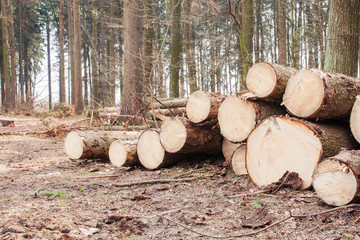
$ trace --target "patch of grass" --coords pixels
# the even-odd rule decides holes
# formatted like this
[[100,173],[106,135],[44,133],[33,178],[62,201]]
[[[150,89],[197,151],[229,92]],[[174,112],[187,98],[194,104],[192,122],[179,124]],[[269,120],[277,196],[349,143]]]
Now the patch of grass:
[[66,194],[65,193],[59,190],[56,190],[48,191],[47,190],[40,193],[45,196],[49,199],[52,200],[58,197],[62,197]]
[[262,206],[266,203],[259,199],[256,200],[254,200],[251,204],[251,206],[255,208],[259,208],[264,207]]
[[206,167],[210,167],[211,166],[207,163],[205,163],[204,162],[203,167],[208,168]]

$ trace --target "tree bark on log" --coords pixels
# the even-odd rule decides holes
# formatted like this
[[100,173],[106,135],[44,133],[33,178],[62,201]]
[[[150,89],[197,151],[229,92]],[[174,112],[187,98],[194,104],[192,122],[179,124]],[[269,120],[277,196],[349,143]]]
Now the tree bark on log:
[[217,154],[221,153],[222,137],[220,133],[219,128],[211,124],[205,124],[201,125],[192,123],[187,118],[170,118],[163,123],[161,127],[160,136],[161,143],[166,151],[172,153],[196,153]]
[[343,150],[335,156],[326,159],[319,163],[315,169],[313,175],[313,186],[320,199],[326,203],[333,206],[342,206],[360,198],[360,193],[360,150]]
[[161,143],[159,131],[154,129],[150,129],[143,132],[140,137],[137,146],[137,154],[140,162],[146,169],[153,170],[165,167],[168,167],[175,164],[184,159],[186,159],[187,155],[175,153],[170,153],[166,152]]
[[64,143],[65,147],[65,151],[70,159],[89,159],[108,158],[108,153],[110,145],[113,141],[118,140],[127,140],[136,139],[140,137],[140,132],[126,131],[108,132],[110,131],[83,131],[85,132],[77,131],[71,131],[67,136]]
[[283,99],[283,104],[290,113],[298,117],[312,119],[338,119],[345,118],[349,116],[357,95],[360,94],[360,81],[359,79],[335,73],[331,73],[316,69],[306,70],[306,69],[298,72],[291,77],[288,82]]
[[225,138],[223,138],[222,147],[222,152],[225,159],[225,162],[222,164],[225,166],[227,166],[231,164],[231,162],[232,156],[234,152],[237,148],[243,144],[244,143],[234,143]]
[[231,159],[231,165],[233,170],[235,174],[240,175],[245,175],[247,174],[246,165],[245,167],[246,149],[246,143],[242,143],[234,152]]
[[134,139],[132,140],[116,140],[112,142],[109,148],[109,156],[110,162],[114,165],[118,167],[127,166],[131,166],[138,165],[139,161],[137,155],[137,147],[138,139]]
[[264,119],[270,116],[275,115],[285,114],[286,112],[285,108],[281,107],[278,103],[269,101],[259,100],[255,101],[247,100],[242,100],[242,96],[230,96],[224,100],[219,109],[218,114],[218,120],[221,132],[222,135],[230,141],[235,142],[240,142],[246,139],[250,133],[255,127],[259,123]]
[[264,98],[274,100],[281,100],[285,91],[286,86],[288,81],[292,74],[296,73],[296,69],[288,67],[281,65],[264,62],[260,62],[255,64],[250,68],[245,81],[247,89],[257,97],[260,98]]
[[298,173],[303,182],[301,189],[306,189],[310,187],[312,183],[312,174],[316,166],[322,157],[325,158],[337,154],[341,148],[346,148],[351,149],[357,146],[356,142],[352,137],[349,129],[343,125],[321,124],[317,124],[306,121],[288,117],[278,116],[272,116],[263,121],[259,126],[254,129],[247,140],[246,163],[247,172],[254,183],[259,186],[265,186],[278,181],[283,176],[286,171]]
[[177,98],[173,99],[159,100],[159,102],[155,102],[154,105],[154,109],[156,109],[161,108],[159,109],[174,108],[185,107],[188,99],[186,98]]
[[219,92],[213,93],[215,92],[207,92],[199,90],[191,94],[187,102],[186,107],[186,113],[189,120],[194,123],[201,123],[209,120],[216,119],[218,114],[218,110],[222,102],[226,99],[227,95],[220,94]]

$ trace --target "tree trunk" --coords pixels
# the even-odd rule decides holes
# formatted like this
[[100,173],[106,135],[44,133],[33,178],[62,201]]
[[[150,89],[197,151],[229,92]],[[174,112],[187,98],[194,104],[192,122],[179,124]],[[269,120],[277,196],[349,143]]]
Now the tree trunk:
[[7,0],[8,17],[9,35],[10,58],[11,76],[10,80],[11,84],[11,91],[10,102],[9,106],[11,111],[14,111],[16,107],[17,91],[16,64],[15,47],[14,32],[13,23],[14,19],[12,13],[12,4],[11,0]]
[[286,55],[286,33],[287,35],[286,28],[286,2],[283,0],[276,0],[276,17],[277,27],[278,47],[278,63],[282,65],[286,65],[287,64]]
[[233,152],[231,159],[231,165],[233,170],[235,174],[240,175],[245,175],[247,174],[246,165],[245,167],[246,149],[246,145],[247,144],[243,143]]
[[295,73],[296,69],[280,65],[263,62],[261,62],[253,65],[249,70],[248,74],[246,78],[246,85],[247,89],[257,97],[269,99],[274,100],[281,100],[285,91],[286,86],[289,79],[291,75]]
[[254,26],[254,4],[253,0],[245,0],[242,4],[242,40],[243,43],[245,56],[243,54],[243,59],[245,59],[247,64],[244,64],[244,77],[246,77],[248,70],[249,66],[251,66],[253,62],[253,48]]
[[69,88],[71,93],[71,104],[75,104],[75,74],[74,67],[75,63],[74,48],[74,21],[73,16],[74,16],[73,12],[74,10],[71,2],[76,0],[68,0],[68,29],[69,47],[70,67],[70,75],[69,80],[70,78],[70,84]]
[[301,118],[318,119],[338,119],[348,117],[358,94],[360,94],[360,83],[359,79],[354,78],[340,74],[326,72],[316,69],[312,69],[310,70],[302,70],[293,75],[289,80],[287,85],[283,99],[283,103],[288,110],[294,115]]
[[49,16],[46,17],[48,18],[46,21],[46,29],[47,47],[47,58],[48,76],[48,91],[49,95],[48,98],[49,103],[48,107],[50,112],[52,108],[52,99],[51,82],[51,59],[50,48],[51,50],[50,43],[50,21]]
[[325,65],[325,70],[327,71],[340,73],[355,77],[357,74],[357,65],[359,46],[360,13],[360,1],[356,0],[348,0],[344,1],[330,0],[330,7],[328,31],[326,44]]
[[151,85],[151,90],[155,85],[153,82],[153,77],[152,73],[153,67],[153,50],[154,30],[154,26],[153,21],[154,23],[153,8],[153,1],[149,0],[145,0],[147,1],[144,1],[145,6],[144,7],[145,20],[144,33],[144,79],[145,84],[149,86]]
[[75,113],[79,113],[83,112],[84,108],[83,101],[82,80],[81,57],[81,38],[80,17],[80,11],[79,0],[73,0],[74,26],[74,75],[75,73],[74,79],[75,83],[74,88],[75,101],[74,103]]
[[191,12],[192,0],[185,0],[184,10],[185,12],[185,18],[186,22],[184,25],[185,44],[186,52],[186,63],[188,67],[188,76],[189,82],[190,94],[197,90],[196,76],[196,69],[194,57],[194,53],[191,42],[192,38],[191,39],[192,34],[191,27]]
[[135,114],[143,107],[144,103],[143,96],[144,92],[143,67],[143,59],[142,55],[143,45],[143,3],[139,0],[126,0],[124,3],[124,20],[125,24],[124,29],[124,47],[127,51],[124,52],[124,84],[121,113],[129,115]]
[[87,41],[83,43],[85,45],[83,49],[84,53],[84,82],[83,80],[84,88],[84,105],[87,107],[89,103],[88,94],[88,62],[89,50],[88,43]]
[[[115,62],[115,35],[116,29],[114,28],[109,28],[109,56],[108,60],[109,72],[109,103],[111,106],[115,106],[116,102],[115,97],[115,92],[116,86],[115,79],[116,75]],[[114,15],[113,0],[110,0],[109,4],[110,6],[110,17],[110,24],[114,24]]]
[[223,165],[226,166],[230,165],[233,154],[235,150],[243,144],[244,143],[234,143],[230,141],[225,138],[223,138],[222,147],[222,152],[225,159],[225,161]]
[[142,133],[138,141],[137,149],[137,153],[140,163],[146,168],[151,170],[158,169],[164,167],[168,167],[177,163],[182,160],[185,160],[188,156],[183,154],[166,152],[161,143],[160,139],[160,135],[157,130],[151,129]]
[[188,99],[184,98],[174,98],[176,99],[172,99],[160,100],[160,102],[155,102],[154,104],[154,108],[163,108],[161,109],[168,108],[172,108],[185,107],[187,103]]
[[65,147],[65,151],[67,155],[70,159],[93,159],[108,158],[108,154],[111,143],[117,140],[125,141],[126,140],[134,140],[139,138],[140,134],[139,132],[121,131],[87,131],[83,132],[77,131],[72,131],[66,136],[64,143]]
[[60,96],[60,102],[65,104],[66,100],[66,96],[65,77],[65,67],[64,38],[64,21],[63,23],[64,17],[64,0],[60,0],[59,3],[59,34],[60,60],[60,70],[59,74],[60,80],[60,90],[59,88]]
[[215,68],[216,70],[215,61],[215,37],[214,32],[215,28],[214,19],[214,10],[212,6],[211,6],[209,10],[210,12],[209,23],[208,30],[208,34],[210,45],[209,53],[210,55],[210,90],[211,92],[215,92],[216,91],[215,86],[216,86],[215,77]]
[[360,174],[360,150],[343,150],[335,156],[326,159],[318,164],[314,171],[313,178],[313,186],[315,191],[321,200],[330,205],[335,206],[342,206],[360,198],[360,185],[359,187],[360,180],[359,178]]
[[[0,19],[0,65],[1,83],[1,108],[4,109],[6,100],[5,97],[5,71],[4,71],[5,69],[3,53],[3,38],[2,33],[3,23],[3,19]],[[1,12],[1,1],[0,3],[0,14]]]
[[109,84],[107,70],[105,58],[106,58],[105,53],[105,17],[104,0],[100,0],[99,14],[100,30],[100,49],[99,70],[99,91],[101,102],[101,106],[105,107],[108,106],[109,90]]
[[172,0],[171,11],[172,12],[171,31],[170,56],[171,54],[170,69],[170,97],[179,97],[179,81],[180,67],[182,47],[181,23],[181,0]]
[[[138,165],[139,161],[137,155],[137,149],[138,139],[135,139],[131,140],[117,140],[111,143],[109,150],[109,158],[112,164],[118,167],[127,166],[131,166]],[[140,138],[140,133],[139,136]]]
[[199,90],[191,94],[187,102],[186,107],[186,113],[189,120],[194,123],[199,123],[208,121],[213,119],[217,119],[218,114],[218,110],[221,104],[225,99],[227,95],[220,94],[219,92],[215,93],[202,91]]
[[319,124],[312,123],[292,118],[279,116],[273,116],[268,118],[252,131],[247,140],[246,165],[247,171],[253,182],[258,186],[265,186],[277,181],[284,175],[286,171],[298,173],[302,181],[301,189],[306,189],[310,187],[312,183],[312,174],[321,157],[328,157],[337,154],[341,148],[347,148],[351,149],[356,147],[356,143],[352,137],[347,127],[343,125]]
[[235,142],[240,142],[246,139],[255,126],[264,119],[270,116],[275,115],[285,114],[286,112],[284,108],[280,107],[278,103],[274,102],[264,101],[259,101],[243,100],[241,96],[230,96],[224,100],[219,109],[218,114],[218,119],[220,127],[221,134],[230,141]]
[[98,2],[97,0],[93,0],[92,3],[92,45],[91,56],[92,76],[93,89],[92,96],[92,105],[95,109],[99,107],[100,105],[99,81],[98,76],[98,60],[99,60],[97,52],[98,44],[97,28],[98,18]]
[[11,90],[12,92],[11,85],[10,73],[9,52],[9,37],[8,32],[7,13],[6,0],[1,0],[1,12],[2,16],[7,16],[1,19],[2,25],[2,42],[3,66],[3,70],[1,73],[2,77],[2,81],[4,81],[5,93],[5,107],[4,105],[6,111],[12,110],[11,107],[11,95],[12,97]]
[[192,123],[186,118],[169,118],[162,124],[160,133],[160,137],[161,143],[166,151],[172,153],[197,153],[216,154],[221,153],[222,137],[221,137],[219,129],[212,124],[204,125],[199,125]]

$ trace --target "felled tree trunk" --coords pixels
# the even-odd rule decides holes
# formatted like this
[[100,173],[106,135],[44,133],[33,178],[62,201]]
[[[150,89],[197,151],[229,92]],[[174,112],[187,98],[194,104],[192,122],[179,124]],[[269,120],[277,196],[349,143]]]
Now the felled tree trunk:
[[242,96],[230,96],[224,100],[219,109],[218,114],[218,120],[221,132],[224,137],[233,142],[240,142],[246,139],[255,126],[264,119],[270,116],[275,115],[286,114],[285,108],[279,106],[279,104],[275,102],[265,101],[260,101],[242,100]]
[[176,98],[172,99],[161,100],[158,102],[154,102],[154,107],[155,109],[160,108],[160,109],[173,108],[185,107],[187,102],[187,98]]
[[303,181],[301,189],[306,189],[310,187],[312,183],[312,174],[316,166],[322,157],[328,157],[337,154],[341,148],[353,149],[357,144],[352,137],[349,129],[343,125],[317,124],[288,117],[274,116],[268,118],[252,131],[247,141],[246,162],[246,166],[249,176],[256,185],[261,186],[265,186],[277,181],[283,176],[286,171],[291,172],[296,172]]
[[137,155],[137,147],[138,139],[134,139],[132,140],[117,140],[111,143],[110,147],[109,148],[109,158],[112,164],[118,167],[138,165],[139,161]]
[[247,89],[257,97],[275,100],[281,100],[285,91],[286,86],[289,79],[292,74],[296,72],[296,69],[288,67],[281,65],[264,62],[260,62],[255,64],[250,68],[245,80]]
[[314,171],[313,178],[313,186],[319,198],[329,205],[338,206],[345,205],[359,198],[360,196],[360,182],[359,178],[360,174],[360,150],[343,150],[335,156],[326,159],[319,163]]
[[222,147],[222,152],[225,159],[225,161],[223,165],[226,166],[230,165],[232,157],[232,156],[234,152],[238,147],[242,145],[242,143],[234,143],[230,141],[225,138],[223,138]]
[[158,131],[153,129],[150,129],[143,132],[140,137],[138,142],[137,149],[137,153],[140,163],[146,168],[152,170],[170,166],[175,164],[182,160],[186,160],[186,155],[182,154],[174,153],[170,153],[166,152],[162,145],[160,141],[160,135]]
[[161,127],[160,136],[161,143],[166,151],[172,153],[196,153],[217,154],[221,153],[222,137],[218,128],[211,124],[209,125],[203,125],[195,124],[191,122],[185,118],[170,118],[163,123]]
[[231,159],[231,165],[233,170],[235,174],[240,175],[245,175],[247,174],[246,165],[245,167],[246,149],[246,144],[244,143],[242,143],[234,152]]
[[341,119],[349,116],[357,95],[360,94],[360,80],[356,78],[351,77],[340,74],[326,72],[316,69],[309,70],[302,70],[293,75],[289,80],[287,85],[283,99],[283,103],[290,113],[298,117],[313,119]]
[[108,158],[108,153],[110,145],[113,141],[118,140],[125,140],[136,139],[140,136],[140,132],[124,131],[113,132],[105,131],[83,131],[85,132],[77,131],[71,131],[67,136],[64,143],[65,147],[65,151],[70,159],[89,159]]
[[221,104],[227,96],[219,93],[201,91],[199,90],[191,94],[187,102],[186,107],[186,113],[189,120],[194,123],[201,123],[213,119],[217,119],[218,111]]

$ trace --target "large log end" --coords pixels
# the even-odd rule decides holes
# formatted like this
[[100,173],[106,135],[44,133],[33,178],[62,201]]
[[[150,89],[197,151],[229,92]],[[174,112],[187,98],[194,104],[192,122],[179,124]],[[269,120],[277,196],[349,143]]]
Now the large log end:
[[126,147],[122,142],[121,140],[117,140],[113,142],[112,142],[109,149],[109,158],[112,164],[118,167],[124,166],[125,163],[127,158],[127,152]]
[[199,90],[191,94],[187,102],[186,107],[186,113],[189,120],[195,123],[199,123],[207,119],[208,116],[210,111],[211,104],[211,100],[208,95],[204,92]]
[[235,174],[240,175],[245,175],[247,174],[246,165],[245,167],[246,149],[246,144],[243,144],[237,148],[234,152],[232,156],[232,160],[231,162],[232,168]]
[[161,128],[160,137],[161,143],[163,147],[167,152],[171,153],[175,153],[179,151],[184,145],[186,141],[187,137],[187,132],[185,127],[181,120],[177,118],[169,118],[162,124]]
[[165,155],[165,151],[160,141],[160,136],[158,132],[154,130],[148,130],[144,132],[143,132],[139,139],[137,147],[137,152],[140,163],[146,168],[151,170],[159,168],[163,162]]
[[67,155],[70,159],[80,159],[82,155],[84,150],[83,141],[79,134],[75,131],[69,132],[65,139],[64,146],[65,144],[65,151]]
[[260,62],[255,64],[254,64],[249,70],[245,80],[247,89],[251,92],[256,96],[262,98],[263,98],[269,95],[273,92],[276,85],[277,79],[277,75],[275,69],[269,64],[265,62]]

